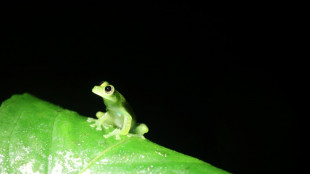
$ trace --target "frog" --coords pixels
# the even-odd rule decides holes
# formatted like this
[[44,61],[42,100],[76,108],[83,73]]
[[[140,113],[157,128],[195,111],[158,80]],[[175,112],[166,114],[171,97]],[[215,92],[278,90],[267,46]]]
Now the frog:
[[92,127],[96,127],[96,130],[101,131],[103,127],[105,129],[114,128],[114,130],[104,135],[103,134],[104,138],[108,138],[114,136],[118,141],[121,136],[129,136],[136,135],[140,137],[144,138],[144,134],[150,131],[146,124],[142,123],[138,124],[136,121],[136,118],[132,109],[128,103],[125,98],[121,93],[117,91],[113,85],[106,81],[104,81],[98,86],[94,86],[92,90],[93,93],[101,97],[102,97],[104,103],[106,107],[106,111],[104,112],[100,111],[96,112],[97,119],[93,118],[88,118],[87,121],[94,124],[89,125]]

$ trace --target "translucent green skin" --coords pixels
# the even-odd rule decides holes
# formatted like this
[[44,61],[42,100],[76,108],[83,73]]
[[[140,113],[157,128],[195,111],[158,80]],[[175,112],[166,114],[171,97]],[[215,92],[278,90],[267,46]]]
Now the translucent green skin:
[[[120,139],[120,135],[127,135],[131,132],[135,134],[139,135],[143,137],[143,133],[144,134],[148,132],[148,127],[144,124],[140,124],[136,127],[136,122],[134,118],[134,115],[130,107],[126,101],[122,94],[115,90],[114,86],[109,84],[108,82],[104,82],[99,86],[95,86],[92,90],[92,92],[102,97],[106,106],[106,112],[98,111],[95,116],[99,119],[88,118],[88,122],[95,122],[90,126],[94,127],[98,130],[102,130],[102,127],[106,129],[110,127],[116,127],[113,131],[103,136],[107,138],[115,135],[116,139]],[[108,92],[106,89],[107,85],[110,89]]]

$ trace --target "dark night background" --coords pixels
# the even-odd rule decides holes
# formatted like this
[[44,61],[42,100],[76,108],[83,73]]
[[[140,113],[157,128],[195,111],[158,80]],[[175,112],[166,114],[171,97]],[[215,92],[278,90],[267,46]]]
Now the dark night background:
[[49,4],[38,7],[26,8],[22,6],[14,6],[2,14],[1,63],[0,102],[14,94],[28,92],[40,98],[87,116],[94,116],[97,111],[105,109],[102,100],[91,92],[92,87],[107,79],[124,95],[135,111],[138,121],[146,123],[151,130],[145,137],[156,143],[172,149],[198,158],[233,173],[296,173],[300,166],[299,160],[302,152],[300,143],[301,119],[299,111],[300,85],[302,69],[292,46],[294,21],[290,18],[289,12],[273,6],[250,5],[245,8],[238,5],[233,6],[229,5],[214,6],[184,1],[171,3],[167,1],[159,2],[93,4],[67,8],[53,7]]

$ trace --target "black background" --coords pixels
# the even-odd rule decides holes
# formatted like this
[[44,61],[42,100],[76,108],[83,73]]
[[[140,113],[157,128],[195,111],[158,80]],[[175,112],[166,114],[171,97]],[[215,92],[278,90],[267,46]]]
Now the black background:
[[86,4],[81,4],[77,7],[61,5],[43,4],[29,8],[23,5],[13,6],[2,14],[1,64],[0,101],[7,99],[13,94],[28,92],[38,97],[68,109],[74,110],[85,116],[94,116],[96,111],[105,109],[100,97],[91,93],[92,87],[104,80],[109,81],[124,95],[135,111],[139,121],[147,124],[151,131],[145,136],[152,141],[164,146],[195,157],[234,173],[295,173],[300,167],[298,161],[302,153],[300,140],[301,120],[298,102],[302,94],[300,90],[301,75],[304,70],[292,45],[295,36],[294,23],[290,16],[290,11],[269,5],[249,4],[245,7],[237,4],[221,4],[221,6],[190,2],[149,1],[145,2]]

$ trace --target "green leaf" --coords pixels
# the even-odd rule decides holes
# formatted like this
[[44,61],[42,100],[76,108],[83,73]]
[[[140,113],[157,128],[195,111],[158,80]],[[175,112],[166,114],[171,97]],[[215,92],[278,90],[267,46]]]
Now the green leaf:
[[103,138],[103,131],[96,131],[95,128],[90,127],[86,117],[81,116],[77,113],[60,107],[39,99],[27,93],[20,95],[15,95],[2,103],[0,110],[0,173],[198,173],[221,174],[228,173],[198,159],[179,153],[156,144],[148,140],[135,136],[128,137],[124,135],[119,141],[112,137],[107,139]]

